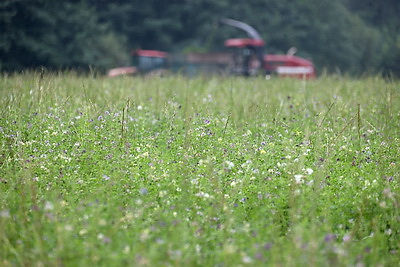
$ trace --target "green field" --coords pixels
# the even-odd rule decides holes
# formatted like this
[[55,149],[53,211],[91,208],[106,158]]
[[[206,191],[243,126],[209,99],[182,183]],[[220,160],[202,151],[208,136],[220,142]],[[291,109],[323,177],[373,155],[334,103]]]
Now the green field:
[[341,77],[324,77],[311,81],[285,79],[203,78],[189,79],[179,76],[159,78],[124,77],[114,79],[79,75],[72,73],[46,74],[30,73],[0,77],[0,266],[397,266],[400,261],[400,162],[400,83],[372,77],[355,80]]

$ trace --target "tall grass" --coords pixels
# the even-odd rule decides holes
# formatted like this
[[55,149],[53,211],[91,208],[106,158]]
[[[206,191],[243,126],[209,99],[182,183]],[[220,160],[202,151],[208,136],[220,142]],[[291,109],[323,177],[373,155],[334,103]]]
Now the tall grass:
[[400,261],[399,167],[400,127],[399,82],[387,82],[375,77],[358,80],[336,77],[327,77],[311,81],[284,79],[201,78],[189,79],[178,76],[159,78],[124,77],[115,79],[81,76],[71,73],[46,74],[27,73],[1,77],[0,158],[0,266],[123,266],[235,266],[239,265],[294,266],[393,266]]

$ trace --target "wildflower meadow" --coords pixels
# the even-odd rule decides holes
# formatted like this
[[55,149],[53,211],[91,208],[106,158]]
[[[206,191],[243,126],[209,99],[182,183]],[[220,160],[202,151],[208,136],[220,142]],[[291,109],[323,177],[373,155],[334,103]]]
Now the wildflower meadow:
[[23,74],[1,75],[0,83],[0,266],[398,266],[400,259],[400,164],[400,83],[376,77],[353,79],[336,76],[319,78],[314,80],[223,77],[186,78],[181,76],[161,77],[118,77],[112,79],[94,75],[81,75],[71,72],[49,73],[27,72]]

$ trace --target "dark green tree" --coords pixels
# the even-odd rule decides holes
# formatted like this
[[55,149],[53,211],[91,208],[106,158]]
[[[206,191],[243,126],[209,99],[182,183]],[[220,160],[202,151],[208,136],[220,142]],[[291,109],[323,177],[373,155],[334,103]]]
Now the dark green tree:
[[399,33],[400,21],[397,17],[400,11],[400,2],[396,0],[373,1],[369,0],[301,0],[297,1],[279,0],[152,0],[145,1],[133,0],[68,0],[62,1],[40,0],[3,0],[0,4],[0,70],[12,70],[36,67],[42,65],[53,68],[86,68],[90,65],[101,69],[126,64],[129,50],[138,48],[164,50],[170,52],[182,52],[191,50],[204,51],[224,50],[223,43],[226,38],[246,37],[244,32],[229,26],[217,26],[217,20],[222,17],[226,17],[244,21],[258,30],[266,42],[266,53],[284,53],[293,46],[298,48],[300,56],[311,58],[319,70],[338,71],[358,74],[383,70],[400,74],[400,40]]
[[400,77],[400,21],[399,17],[400,11],[400,1],[396,0],[383,0],[379,1],[365,0],[344,0],[344,3],[350,11],[357,15],[362,19],[364,23],[380,31],[380,41],[382,47],[378,54],[380,57],[379,63],[375,67],[384,72],[394,74]]
[[115,34],[107,29],[106,25],[98,23],[98,19],[94,9],[89,6],[85,1],[65,1],[59,2],[44,0],[7,0],[0,5],[0,21],[2,29],[0,47],[0,68],[4,70],[17,70],[25,68],[34,68],[41,65],[51,68],[86,68],[90,65],[101,69],[116,64],[117,60],[122,60],[122,56],[125,52],[120,53],[122,46]]

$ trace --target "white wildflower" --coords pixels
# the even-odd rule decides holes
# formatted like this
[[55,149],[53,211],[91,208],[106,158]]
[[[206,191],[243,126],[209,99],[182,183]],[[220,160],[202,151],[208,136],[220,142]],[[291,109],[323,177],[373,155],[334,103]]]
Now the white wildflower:
[[0,213],[0,218],[10,218],[11,217],[10,214],[9,210],[1,210]]
[[246,264],[248,264],[252,263],[252,258],[246,255],[244,255],[242,259],[242,262]]
[[230,161],[225,161],[225,166],[226,164],[227,169],[232,169],[234,167],[234,163]]
[[51,202],[47,201],[46,201],[44,206],[44,210],[46,211],[50,211],[54,209],[54,206]]
[[305,172],[309,175],[310,175],[314,172],[313,169],[309,168],[306,168]]
[[303,183],[303,175],[299,174],[295,174],[297,175],[294,175],[295,181],[297,184]]

